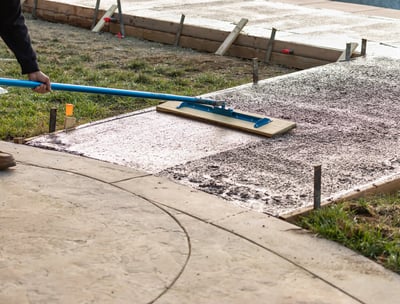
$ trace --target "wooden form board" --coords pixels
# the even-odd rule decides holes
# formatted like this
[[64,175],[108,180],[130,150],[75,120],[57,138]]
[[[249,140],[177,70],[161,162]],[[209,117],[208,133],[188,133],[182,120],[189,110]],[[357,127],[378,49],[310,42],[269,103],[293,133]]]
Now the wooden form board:
[[[147,39],[152,40],[152,34],[155,42],[161,34],[167,35],[171,34],[169,38],[165,38],[170,44],[174,43],[179,24],[167,21],[157,20],[148,20],[143,17],[131,16],[124,17],[125,23],[131,35],[142,39],[143,32]],[[225,31],[201,27],[185,24],[180,36],[183,39],[198,41],[191,46],[193,48],[206,46],[209,52],[214,53],[225,39],[229,32]],[[277,40],[275,38],[272,51],[279,53],[282,49],[289,48],[295,51],[296,56],[319,59],[319,60],[332,62],[336,61],[341,54],[342,50],[303,44],[292,42]],[[239,34],[227,53],[229,54],[234,47],[243,49],[242,58],[250,58],[246,54],[248,49],[258,50],[266,52],[269,39],[264,37],[260,37],[243,34]],[[110,30],[115,31],[119,29],[115,26],[111,25]]]
[[[305,69],[337,61],[343,51],[338,49],[327,48],[290,42],[286,41],[274,40],[273,48],[270,62],[300,69]],[[179,20],[173,22],[136,16],[123,15],[125,28],[125,35],[166,44],[174,45],[176,41],[176,36],[180,25]],[[94,8],[82,7],[64,3],[43,0],[39,2],[37,10],[37,17],[54,22],[61,22],[86,28],[92,28]],[[183,28],[181,33],[179,45],[186,48],[213,53],[219,48],[230,32],[191,25],[186,24]],[[239,34],[225,54],[229,56],[249,59],[258,58],[261,60],[265,59],[269,38]],[[34,0],[27,0],[24,4],[24,11],[32,12]],[[113,33],[118,33],[120,29],[119,25],[111,23],[108,29]],[[294,50],[294,55],[281,54],[281,50],[286,48]],[[357,53],[354,53],[353,58],[361,55]],[[106,11],[99,11],[100,14]]]
[[[157,111],[164,112],[192,119],[198,120],[239,130],[267,137],[272,137],[287,132],[296,127],[295,123],[291,121],[267,117],[272,120],[268,124],[258,128],[254,128],[254,123],[244,121],[226,116],[208,112],[197,110],[190,108],[186,108],[176,109],[180,102],[168,101],[156,107]],[[235,112],[239,112],[245,114],[249,114],[263,119],[264,116],[235,110]]]

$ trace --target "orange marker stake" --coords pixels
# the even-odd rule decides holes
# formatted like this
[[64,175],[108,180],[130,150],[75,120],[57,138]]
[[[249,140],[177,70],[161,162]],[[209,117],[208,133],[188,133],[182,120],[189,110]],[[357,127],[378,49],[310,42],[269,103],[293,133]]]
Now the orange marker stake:
[[71,116],[73,115],[73,111],[74,105],[72,104],[66,104],[65,112],[66,116]]

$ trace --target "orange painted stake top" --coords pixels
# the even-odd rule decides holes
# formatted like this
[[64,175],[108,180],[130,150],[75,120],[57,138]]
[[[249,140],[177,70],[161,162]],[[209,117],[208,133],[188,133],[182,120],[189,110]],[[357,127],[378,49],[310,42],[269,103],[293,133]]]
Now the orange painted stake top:
[[73,111],[74,105],[72,104],[66,104],[65,113],[66,116],[71,116],[73,115]]

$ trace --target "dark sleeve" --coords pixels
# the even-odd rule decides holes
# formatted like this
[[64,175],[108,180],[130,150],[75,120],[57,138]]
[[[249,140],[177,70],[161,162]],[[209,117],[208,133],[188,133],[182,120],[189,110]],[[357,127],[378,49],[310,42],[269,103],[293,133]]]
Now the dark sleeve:
[[0,36],[15,55],[21,67],[23,75],[24,74],[35,72],[39,70],[36,54],[32,47],[25,20],[22,14],[20,0],[0,0]]

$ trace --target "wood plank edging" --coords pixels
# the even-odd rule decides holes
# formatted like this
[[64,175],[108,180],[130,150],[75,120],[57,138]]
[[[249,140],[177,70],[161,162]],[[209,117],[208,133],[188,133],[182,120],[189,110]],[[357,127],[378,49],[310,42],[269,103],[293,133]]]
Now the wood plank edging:
[[[304,69],[338,61],[337,60],[342,53],[342,50],[321,47],[285,41],[274,40],[274,44],[271,59],[271,63],[280,64],[293,68]],[[174,45],[176,39],[176,35],[180,25],[179,20],[175,22],[151,19],[137,16],[134,16],[123,14],[126,36],[132,36],[141,39],[167,44]],[[94,8],[82,7],[64,3],[44,0],[40,1],[36,10],[36,16],[52,22],[59,22],[90,29],[93,23]],[[185,24],[182,30],[180,38],[180,46],[206,52],[215,53],[218,48],[230,32]],[[239,34],[229,49],[226,54],[230,56],[248,59],[259,58],[261,61],[265,56],[269,38]],[[34,0],[26,0],[23,6],[24,12],[32,12]],[[108,28],[111,33],[119,33],[119,24],[111,24]],[[282,49],[289,49],[293,50],[293,54],[281,54]],[[103,10],[99,10],[99,15],[101,16],[106,12]],[[352,57],[358,57],[360,53],[355,53]]]

